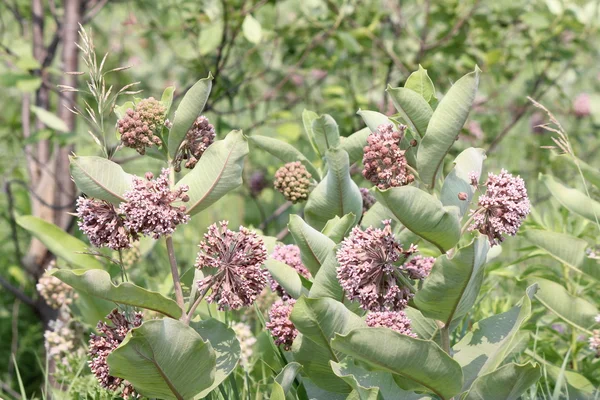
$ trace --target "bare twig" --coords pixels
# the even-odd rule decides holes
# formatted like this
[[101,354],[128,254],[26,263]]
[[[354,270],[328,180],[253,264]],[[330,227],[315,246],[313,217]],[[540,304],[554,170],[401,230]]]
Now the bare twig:
[[9,292],[14,295],[14,297],[31,307],[35,309],[35,302],[23,292],[18,288],[14,286],[0,275],[0,284],[3,288]]

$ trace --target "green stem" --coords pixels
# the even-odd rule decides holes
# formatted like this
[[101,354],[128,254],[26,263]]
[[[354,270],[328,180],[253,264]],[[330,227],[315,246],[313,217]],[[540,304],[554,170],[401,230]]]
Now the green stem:
[[450,355],[450,345],[449,330],[449,326],[445,325],[444,323],[440,321],[436,321],[437,326],[438,325],[440,332],[441,342],[441,346],[444,351],[448,354]]
[[187,315],[185,319],[185,322],[188,326],[193,316],[193,315],[200,303],[203,299],[210,288],[210,285],[208,285],[195,301],[192,306],[191,306]]
[[184,305],[184,301],[181,283],[173,246],[172,236],[166,236],[166,243],[171,269],[176,300],[178,304],[182,311],[182,318],[185,318],[186,316]]

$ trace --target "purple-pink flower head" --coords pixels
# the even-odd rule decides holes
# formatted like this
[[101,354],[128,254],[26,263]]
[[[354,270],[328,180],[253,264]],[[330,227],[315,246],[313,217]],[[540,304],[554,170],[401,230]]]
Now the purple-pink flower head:
[[159,101],[150,96],[150,98],[142,100],[136,105],[134,109],[128,109],[125,114],[117,123],[117,127],[120,134],[123,145],[134,149],[140,154],[144,155],[147,147],[155,146],[160,146],[162,142],[159,135],[164,125],[165,119],[166,107]]
[[214,268],[216,272],[197,282],[201,291],[211,288],[211,294],[206,298],[209,303],[217,303],[219,310],[236,309],[251,305],[266,285],[267,281],[265,273],[261,268],[267,257],[267,249],[262,239],[255,233],[244,227],[240,227],[238,232],[228,230],[228,221],[223,221],[218,224],[212,224],[204,236],[205,240],[200,243],[200,252],[198,253],[195,266],[200,269],[207,268]]
[[436,259],[433,257],[425,257],[421,255],[416,255],[407,262],[403,264],[402,268],[407,274],[410,279],[417,280],[422,280],[429,276]]
[[[76,213],[79,218],[78,225],[80,229],[89,239],[92,245],[99,247],[108,247],[114,250],[130,248],[132,245],[132,238],[127,228],[125,219],[118,213],[116,208],[111,204],[103,200],[87,198],[81,196],[77,199],[76,206]],[[134,233],[133,240],[138,239]]]
[[593,330],[592,335],[589,339],[589,346],[591,350],[596,352],[596,356],[600,358],[600,330]]
[[360,188],[360,191],[363,203],[363,214],[367,212],[376,202],[376,200],[374,196],[370,193],[368,189],[364,188]]
[[146,180],[138,177],[133,177],[133,188],[123,195],[127,201],[120,205],[120,212],[126,215],[125,226],[133,233],[142,234],[157,239],[163,236],[172,234],[177,226],[188,222],[190,217],[186,213],[185,205],[174,206],[173,203],[178,201],[187,202],[189,198],[186,193],[189,189],[185,184],[171,191],[169,184],[169,169],[163,169],[159,177],[154,179],[152,173],[146,173]]
[[266,323],[266,327],[274,338],[276,345],[283,345],[284,350],[290,350],[291,347],[294,340],[299,333],[290,319],[294,304],[297,302],[293,299],[289,299],[285,301],[280,299],[275,302],[269,312],[269,322]]
[[402,284],[401,275],[405,272],[395,263],[401,263],[416,251],[416,246],[411,245],[409,250],[404,250],[391,232],[390,221],[385,220],[383,229],[370,227],[363,231],[359,227],[355,227],[349,236],[343,240],[341,247],[337,252],[337,258],[339,265],[337,272],[337,277],[349,300],[357,300],[363,309],[371,311],[384,311],[388,310],[397,311],[406,307],[408,302],[413,295],[409,287]]
[[[299,274],[306,278],[310,278],[310,273],[301,261],[300,250],[298,246],[290,244],[291,245],[276,245],[271,256],[274,259],[282,262],[293,268]],[[271,277],[270,282],[270,286],[272,291],[285,298],[289,297],[281,285]]]
[[211,144],[213,143],[216,137],[215,129],[214,127],[205,116],[199,116],[194,122],[188,131],[184,140],[174,161],[174,166],[176,171],[180,171],[182,160],[187,160],[184,168],[193,169],[200,158]]
[[470,225],[469,230],[476,230],[488,236],[489,240],[492,245],[498,244],[504,240],[503,234],[514,236],[522,223],[530,211],[530,204],[524,182],[519,176],[514,177],[502,168],[500,175],[489,173],[488,178],[485,184],[487,192],[479,197],[478,208],[471,211],[470,215],[473,219],[473,223]]
[[282,193],[285,198],[293,203],[295,203],[307,200],[311,185],[311,180],[312,176],[300,161],[287,163],[276,171],[275,175],[274,184],[275,189]]
[[370,327],[386,327],[408,336],[417,338],[417,335],[412,332],[410,319],[406,315],[405,311],[385,311],[381,312],[371,312],[366,315],[366,324]]
[[405,151],[400,148],[400,144],[407,126],[401,125],[399,127],[400,131],[395,131],[393,125],[389,124],[383,124],[378,127],[377,131],[370,134],[367,139],[367,144],[364,148],[363,164],[364,168],[362,172],[363,176],[379,188],[383,190],[392,187],[404,186],[414,181],[414,176],[408,171]]
[[573,111],[577,117],[586,117],[590,115],[591,111],[591,100],[589,94],[585,93],[580,93],[575,99],[573,103]]
[[142,322],[142,314],[138,312],[135,313],[131,322],[127,319],[124,313],[121,313],[115,308],[107,317],[109,324],[99,321],[97,328],[101,335],[91,334],[89,344],[89,348],[88,352],[91,359],[89,362],[90,369],[102,387],[111,391],[116,391],[120,388],[122,388],[121,396],[126,399],[130,397],[139,397],[130,383],[125,380],[110,375],[109,367],[107,363],[107,358],[122,342],[129,331],[133,328],[140,326]]

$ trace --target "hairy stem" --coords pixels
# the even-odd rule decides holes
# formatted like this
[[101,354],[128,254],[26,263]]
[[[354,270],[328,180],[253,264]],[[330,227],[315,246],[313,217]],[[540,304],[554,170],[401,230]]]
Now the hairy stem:
[[175,295],[177,303],[182,310],[183,314],[182,318],[184,318],[185,314],[183,294],[176,260],[174,251],[172,237],[167,235],[166,240],[166,244],[171,268],[171,272],[173,280]]

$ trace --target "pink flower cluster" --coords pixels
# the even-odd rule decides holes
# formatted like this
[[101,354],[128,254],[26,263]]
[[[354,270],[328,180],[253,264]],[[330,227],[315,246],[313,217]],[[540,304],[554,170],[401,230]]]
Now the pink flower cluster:
[[117,127],[121,135],[121,140],[124,146],[135,149],[141,155],[145,154],[146,148],[153,145],[160,146],[162,141],[159,135],[164,125],[165,119],[166,107],[159,101],[150,96],[150,98],[142,100],[136,105],[134,109],[128,109],[123,117],[117,123]]
[[197,256],[195,266],[200,269],[207,268],[215,268],[215,273],[197,282],[201,291],[212,289],[211,294],[205,299],[210,303],[217,302],[219,310],[236,309],[251,305],[267,284],[267,279],[261,267],[267,257],[267,249],[262,239],[255,233],[244,227],[240,227],[238,232],[228,230],[228,221],[223,221],[218,224],[212,224],[204,236],[205,240],[200,243],[200,251]]
[[589,94],[585,93],[580,93],[575,99],[573,103],[573,111],[577,117],[586,117],[590,115],[591,111],[591,100]]
[[600,357],[600,330],[593,330],[593,334],[589,339],[589,346],[591,350],[596,352],[597,357]]
[[[291,245],[276,245],[272,254],[272,258],[282,262],[293,268],[295,270],[301,275],[306,278],[310,278],[310,273],[301,261],[300,250],[298,246],[290,244]],[[278,293],[281,297],[285,298],[289,297],[281,285],[271,277],[270,282],[271,291]]]
[[433,257],[425,257],[421,255],[416,255],[413,257],[401,267],[407,274],[411,279],[416,280],[422,280],[429,276],[436,259]]
[[296,203],[307,199],[309,194],[312,175],[307,170],[305,166],[299,161],[287,163],[276,171],[275,176],[274,185],[275,189],[282,193],[286,200]]
[[175,170],[180,172],[182,160],[187,160],[184,168],[193,169],[198,161],[207,149],[214,141],[216,137],[215,129],[214,127],[205,116],[199,116],[194,122],[192,126],[188,131],[176,158],[174,161]]
[[363,214],[367,212],[376,202],[376,200],[374,196],[370,193],[368,189],[364,188],[359,188],[360,191],[363,203]]
[[286,301],[280,299],[274,303],[269,313],[269,322],[266,323],[266,327],[271,333],[271,334],[275,339],[275,345],[283,345],[284,350],[290,350],[294,340],[298,334],[298,332],[293,323],[291,322],[290,317],[294,305],[296,301],[293,299],[289,299]]
[[137,177],[133,177],[133,189],[123,194],[127,202],[120,204],[120,210],[125,216],[125,226],[132,232],[150,236],[156,239],[173,233],[177,225],[187,223],[190,217],[186,213],[185,205],[173,206],[172,203],[180,201],[187,202],[189,198],[186,193],[188,190],[188,186],[182,185],[172,191],[169,185],[169,169],[163,169],[159,177],[154,179],[152,173],[146,173],[146,180]]
[[128,399],[130,396],[135,398],[139,397],[130,383],[118,377],[111,376],[107,362],[107,358],[122,342],[129,331],[133,328],[140,326],[142,322],[142,313],[136,312],[133,317],[133,321],[128,321],[124,313],[120,313],[116,308],[106,318],[110,320],[110,325],[99,321],[97,328],[101,335],[91,334],[89,344],[89,354],[91,358],[89,365],[92,372],[102,387],[112,391],[116,391],[122,387],[121,397]]
[[363,231],[360,227],[355,227],[349,236],[343,240],[341,247],[337,252],[337,258],[339,265],[337,272],[337,277],[349,300],[357,300],[363,309],[371,311],[401,310],[406,307],[413,294],[408,286],[402,283],[403,267],[395,265],[402,263],[418,250],[413,244],[408,250],[404,250],[391,231],[390,220],[385,220],[383,229],[370,227]]
[[367,144],[364,148],[363,164],[364,168],[362,172],[363,176],[379,188],[383,190],[392,187],[404,186],[414,181],[414,176],[409,172],[404,150],[400,149],[400,144],[407,126],[400,125],[400,131],[395,131],[393,125],[389,124],[383,124],[378,127],[377,131],[370,134],[367,139]]
[[504,240],[503,234],[514,236],[522,223],[530,211],[530,204],[524,182],[519,176],[514,177],[502,168],[500,175],[489,173],[488,178],[485,184],[487,188],[486,193],[480,196],[478,202],[478,208],[471,211],[470,215],[473,219],[473,223],[470,225],[469,230],[477,230],[481,233],[488,236],[489,240],[492,245],[498,244]]
[[[99,247],[105,246],[115,250],[130,248],[132,245],[132,236],[125,224],[125,220],[113,205],[103,200],[87,198],[81,196],[77,199],[76,206],[76,212],[79,219],[78,224],[81,231],[87,235],[92,245]],[[134,240],[138,238],[133,234]]]
[[381,312],[369,312],[366,317],[366,322],[369,327],[384,327],[392,329],[402,334],[416,338],[418,336],[412,332],[410,319],[406,315],[405,311],[385,311]]

